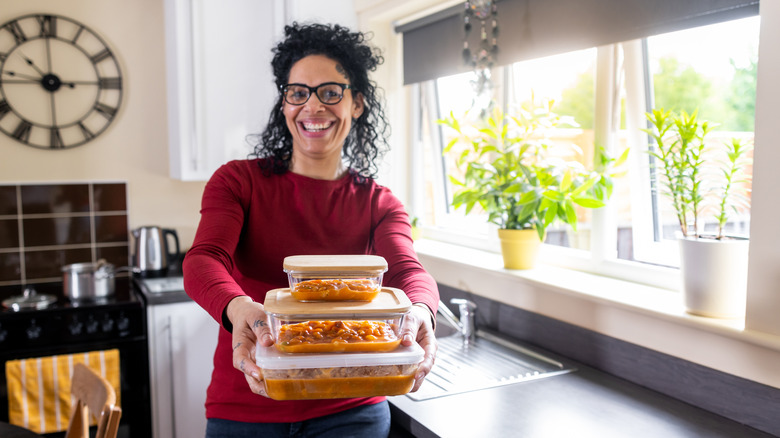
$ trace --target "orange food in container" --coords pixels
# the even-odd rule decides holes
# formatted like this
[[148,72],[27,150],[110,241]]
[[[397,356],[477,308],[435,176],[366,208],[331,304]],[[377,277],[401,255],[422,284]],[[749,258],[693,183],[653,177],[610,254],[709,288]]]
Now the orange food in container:
[[283,324],[280,329],[278,342],[276,344],[281,351],[291,353],[303,353],[349,351],[389,351],[395,349],[401,342],[394,325],[383,321],[355,320],[329,320],[327,321],[307,321],[295,324]]
[[405,293],[399,289],[383,287],[375,299],[369,302],[356,301],[320,302],[301,302],[295,299],[288,288],[270,290],[266,295],[264,306],[275,345],[280,352],[293,353],[381,352],[391,351],[398,347],[405,318],[411,308],[411,303]]
[[280,400],[324,399],[400,395],[408,393],[413,386],[415,373],[424,356],[422,348],[416,343],[408,347],[403,346],[391,352],[379,353],[353,353],[295,354],[283,353],[272,347],[263,347],[258,344],[256,350],[256,363],[262,369],[266,393],[271,399]]
[[379,293],[382,286],[382,278],[387,269],[387,262],[383,257],[374,255],[302,255],[285,257],[283,265],[284,271],[288,274],[289,286],[294,298],[300,301],[372,301]]

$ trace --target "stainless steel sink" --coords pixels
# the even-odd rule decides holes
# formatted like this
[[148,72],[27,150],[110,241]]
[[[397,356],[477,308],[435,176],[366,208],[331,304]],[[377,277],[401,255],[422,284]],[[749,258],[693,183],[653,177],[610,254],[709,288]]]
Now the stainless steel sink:
[[485,331],[477,330],[476,341],[466,343],[460,332],[443,318],[437,316],[437,325],[436,334],[438,342],[438,350],[436,360],[433,368],[418,391],[406,395],[414,400],[422,400],[507,385],[555,376],[575,371],[576,369],[533,350],[509,341]]

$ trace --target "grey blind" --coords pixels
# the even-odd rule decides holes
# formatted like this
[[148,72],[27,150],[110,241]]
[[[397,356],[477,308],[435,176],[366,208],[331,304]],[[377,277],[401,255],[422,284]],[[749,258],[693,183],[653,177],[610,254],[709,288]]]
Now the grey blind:
[[[649,36],[756,15],[759,11],[759,0],[502,0],[497,2],[499,30],[497,63],[503,65],[524,60]],[[462,56],[464,32],[463,25],[463,5],[459,4],[434,15],[397,27],[396,31],[403,34],[404,65],[404,83],[409,84],[470,70],[464,63]],[[479,21],[474,19],[470,37],[470,48],[479,47]]]

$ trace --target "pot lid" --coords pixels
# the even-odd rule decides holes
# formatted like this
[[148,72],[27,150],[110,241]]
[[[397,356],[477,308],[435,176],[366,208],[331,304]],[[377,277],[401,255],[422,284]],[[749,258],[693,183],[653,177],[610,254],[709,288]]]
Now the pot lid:
[[98,261],[93,263],[92,262],[78,263],[65,265],[60,269],[64,272],[68,272],[76,274],[83,273],[103,272],[110,271],[114,271],[114,265],[110,264],[104,259],[99,259]]
[[10,297],[2,302],[3,306],[11,309],[15,311],[42,309],[57,301],[55,295],[39,294],[33,287],[28,287],[24,289],[23,295]]

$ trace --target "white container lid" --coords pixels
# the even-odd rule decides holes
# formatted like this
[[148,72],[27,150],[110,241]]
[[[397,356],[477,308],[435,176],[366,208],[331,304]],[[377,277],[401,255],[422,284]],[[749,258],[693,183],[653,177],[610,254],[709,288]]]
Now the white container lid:
[[255,353],[257,366],[263,369],[274,370],[346,367],[381,366],[418,364],[424,359],[424,351],[416,342],[409,346],[401,346],[390,352],[354,353],[307,353],[303,354],[283,353],[273,346],[264,347],[257,343]]
[[329,273],[338,274],[358,272],[377,275],[386,272],[388,268],[387,262],[383,257],[375,255],[298,255],[285,257],[283,264],[284,272],[291,273]]
[[375,299],[369,302],[353,301],[339,301],[301,302],[293,298],[289,288],[274,289],[267,292],[264,302],[264,309],[267,314],[277,316],[289,316],[293,315],[304,316],[318,316],[322,317],[335,316],[354,318],[360,318],[379,315],[402,315],[411,310],[412,303],[404,292],[396,288],[383,287]]

